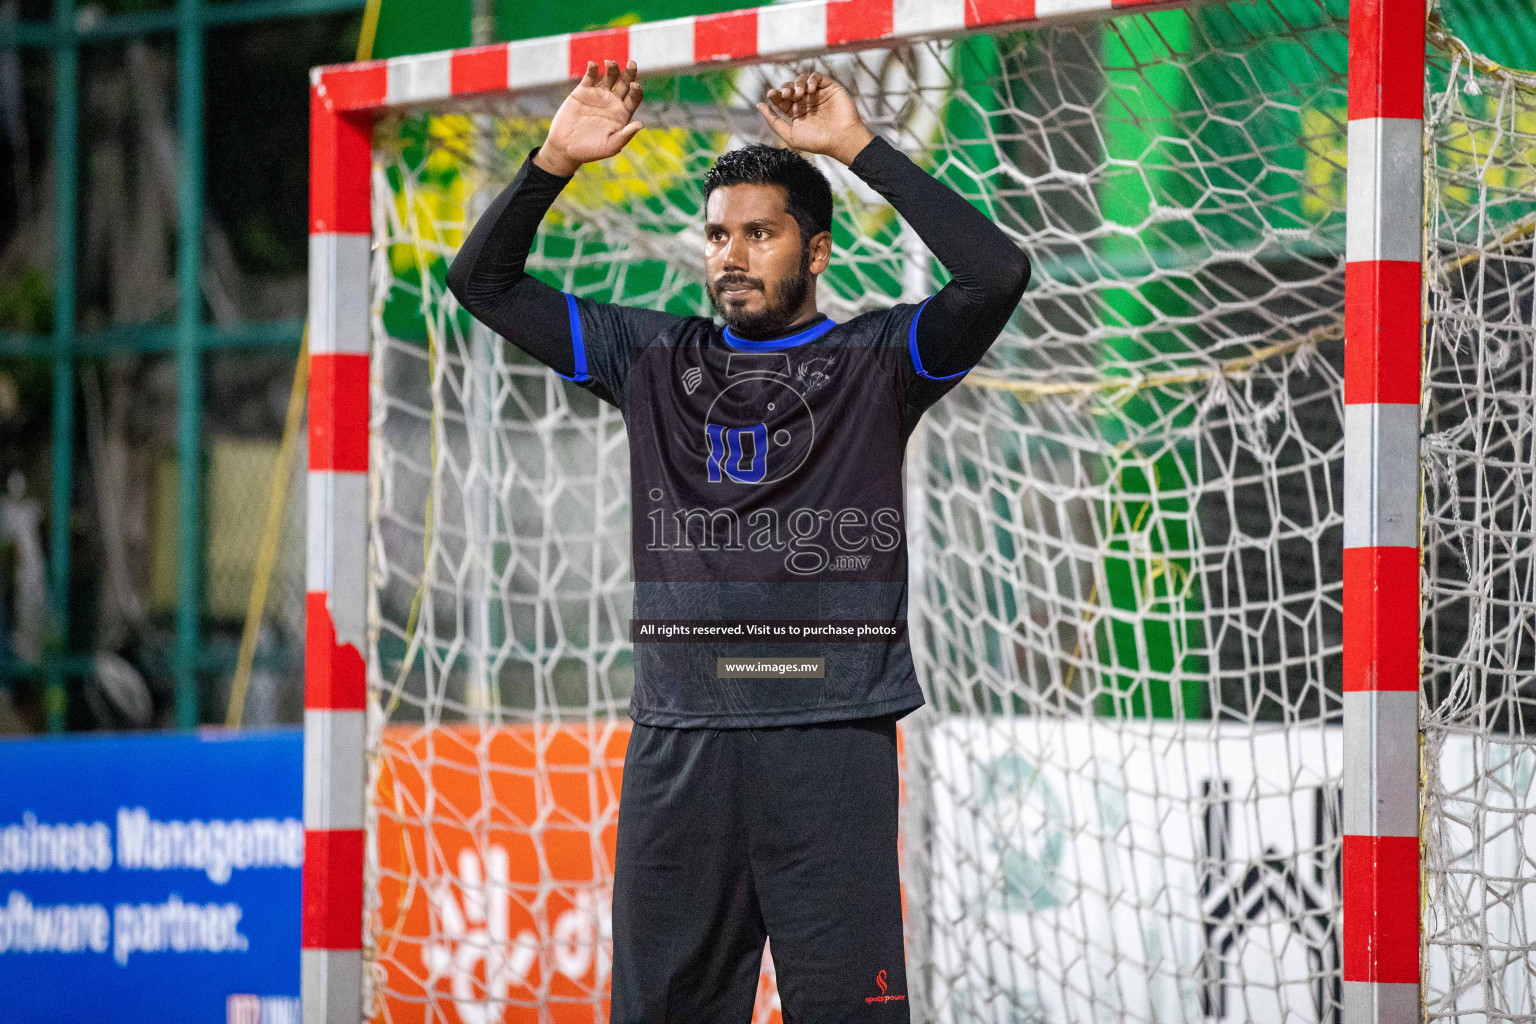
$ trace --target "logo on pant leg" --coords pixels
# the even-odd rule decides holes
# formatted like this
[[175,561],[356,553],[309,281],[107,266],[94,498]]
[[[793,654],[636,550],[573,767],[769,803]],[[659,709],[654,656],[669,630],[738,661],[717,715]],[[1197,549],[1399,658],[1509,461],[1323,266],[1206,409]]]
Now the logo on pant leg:
[[888,994],[887,971],[882,969],[874,978],[881,995],[866,997],[866,1003],[882,1003],[896,1001],[904,1001],[906,997],[902,994]]

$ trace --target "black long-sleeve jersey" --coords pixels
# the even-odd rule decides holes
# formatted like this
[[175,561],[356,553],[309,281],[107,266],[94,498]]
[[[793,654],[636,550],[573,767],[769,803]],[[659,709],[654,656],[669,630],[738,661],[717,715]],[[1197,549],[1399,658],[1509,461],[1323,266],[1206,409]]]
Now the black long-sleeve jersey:
[[922,703],[905,631],[908,586],[902,465],[906,442],[920,415],[960,382],[1004,328],[1030,278],[1030,261],[985,215],[879,138],[852,162],[851,169],[890,202],[951,274],[952,281],[921,303],[898,305],[838,323],[821,316],[769,338],[744,338],[708,319],[602,303],[560,292],[524,271],[539,223],[568,179],[549,174],[529,160],[476,224],[448,271],[448,287],[471,314],[531,356],[622,410],[629,431],[633,521],[635,685],[630,716],[645,725],[716,728],[799,724],[911,711]]

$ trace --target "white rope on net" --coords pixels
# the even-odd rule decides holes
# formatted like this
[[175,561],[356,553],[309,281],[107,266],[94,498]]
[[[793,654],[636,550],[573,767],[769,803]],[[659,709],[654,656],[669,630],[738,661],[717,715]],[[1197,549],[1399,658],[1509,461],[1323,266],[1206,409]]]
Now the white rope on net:
[[1536,641],[1536,325],[1531,304],[1536,277],[1536,74],[1506,68],[1474,52],[1432,16],[1429,33],[1432,49],[1426,123],[1426,262],[1439,271],[1426,275],[1423,426],[1422,821],[1426,1019],[1491,1021],[1527,1020],[1536,997]]
[[[909,452],[915,650],[930,706],[906,721],[904,847],[913,1012],[939,1021],[1337,1019],[1341,640],[1344,20],[1333,4],[1272,0],[827,56],[818,62],[851,87],[872,125],[986,210],[1034,260],[1036,282],[981,368],[925,418]],[[543,1012],[598,1014],[606,975],[604,906],[623,713],[630,687],[627,446],[620,414],[472,327],[441,284],[475,203],[505,183],[545,129],[553,93],[385,123],[378,140],[370,681],[377,799],[370,932],[377,1013],[405,1021],[422,1007],[487,1021]],[[1528,941],[1520,859],[1492,864],[1468,839],[1525,820],[1497,731],[1530,706],[1512,681],[1529,659],[1529,555],[1506,554],[1529,533],[1529,307],[1530,213],[1498,213],[1525,171],[1523,106],[1475,59],[1450,57],[1462,84],[1433,92],[1441,148],[1480,139],[1469,105],[1496,138],[1435,187],[1426,414],[1426,694],[1426,743],[1480,750],[1477,771],[1428,780],[1426,851],[1441,850],[1428,962],[1450,964],[1431,1011],[1513,999]],[[718,152],[765,135],[751,100],[797,67],[742,68],[648,85],[647,128],[620,158],[577,176],[542,231],[529,268],[573,294],[682,312],[708,312],[700,284],[701,177]],[[838,196],[835,268],[822,283],[823,308],[838,319],[932,291],[944,275],[879,198],[841,169],[824,163]],[[1473,933],[1494,910],[1503,917],[1481,946]]]

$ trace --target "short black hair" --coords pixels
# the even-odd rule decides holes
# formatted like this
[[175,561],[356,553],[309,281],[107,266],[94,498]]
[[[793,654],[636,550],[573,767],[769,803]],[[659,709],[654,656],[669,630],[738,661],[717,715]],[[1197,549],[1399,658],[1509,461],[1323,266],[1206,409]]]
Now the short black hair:
[[746,184],[768,184],[781,186],[786,194],[786,210],[798,223],[803,244],[808,245],[812,236],[832,228],[833,198],[830,184],[824,174],[802,156],[790,149],[760,144],[754,144],[721,154],[705,177],[704,194],[705,202],[716,188]]

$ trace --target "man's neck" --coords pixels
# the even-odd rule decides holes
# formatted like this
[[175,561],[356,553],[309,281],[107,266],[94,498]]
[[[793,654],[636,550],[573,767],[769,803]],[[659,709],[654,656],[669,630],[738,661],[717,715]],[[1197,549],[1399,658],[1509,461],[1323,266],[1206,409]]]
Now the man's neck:
[[768,341],[790,336],[826,318],[824,314],[820,313],[813,303],[801,310],[789,324],[775,330],[747,332],[732,328],[733,334],[746,340],[757,341]]

